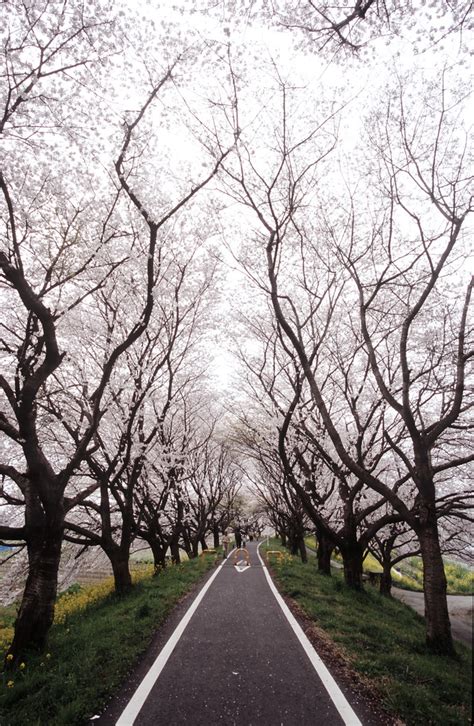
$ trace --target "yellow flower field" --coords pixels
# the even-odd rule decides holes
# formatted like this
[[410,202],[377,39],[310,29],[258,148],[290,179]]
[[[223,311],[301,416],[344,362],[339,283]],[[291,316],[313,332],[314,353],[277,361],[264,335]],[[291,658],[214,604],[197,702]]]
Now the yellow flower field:
[[[86,610],[91,605],[99,602],[114,592],[114,578],[111,576],[97,584],[82,587],[76,592],[67,592],[60,597],[56,603],[54,621],[55,624],[64,624],[69,616],[77,612]],[[136,583],[153,575],[153,565],[137,565],[131,567],[132,581]],[[12,627],[4,628],[0,631],[0,650],[5,650],[9,645],[13,637],[14,632]]]

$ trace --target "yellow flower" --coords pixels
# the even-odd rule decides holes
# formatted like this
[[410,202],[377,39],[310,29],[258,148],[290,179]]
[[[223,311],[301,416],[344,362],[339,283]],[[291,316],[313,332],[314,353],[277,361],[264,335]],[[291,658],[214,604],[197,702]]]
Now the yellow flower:
[[10,688],[12,688],[14,686],[14,682],[13,680],[9,680],[7,683],[7,687]]
[[26,664],[23,662],[22,662],[19,667],[21,669],[19,670],[24,670],[26,668]]
[[47,653],[45,657],[47,658],[45,659],[49,659],[51,658],[51,654],[49,653]]
[[11,653],[7,655],[6,660],[10,662],[11,661],[13,660],[13,653],[12,655]]

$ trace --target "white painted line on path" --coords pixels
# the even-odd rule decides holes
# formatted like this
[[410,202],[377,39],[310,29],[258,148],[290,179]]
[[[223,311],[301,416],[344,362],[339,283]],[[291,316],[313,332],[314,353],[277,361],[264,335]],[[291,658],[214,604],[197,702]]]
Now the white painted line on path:
[[245,563],[247,564],[241,565],[240,563],[236,563],[238,564],[234,565],[235,569],[240,573],[244,572],[249,570],[251,566],[250,563]]
[[223,561],[198,594],[150,668],[117,721],[115,726],[133,726],[135,721],[149,694],[167,662],[194,613],[208,590],[227,560]]
[[275,597],[300,643],[305,651],[318,676],[322,682],[334,704],[346,726],[362,726],[362,724],[322,660],[305,634],[278,591],[259,552],[261,542],[256,550],[261,563],[267,581]]

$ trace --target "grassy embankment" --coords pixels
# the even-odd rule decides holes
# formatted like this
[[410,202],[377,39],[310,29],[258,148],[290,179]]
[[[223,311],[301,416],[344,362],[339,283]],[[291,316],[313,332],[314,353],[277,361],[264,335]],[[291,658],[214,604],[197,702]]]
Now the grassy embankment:
[[[396,569],[392,571],[393,583],[396,587],[409,590],[418,591],[423,591],[423,565],[420,557],[410,557],[397,564]],[[461,595],[469,595],[474,593],[474,575],[469,569],[461,564],[445,561],[444,565],[447,582],[448,594]],[[371,572],[381,572],[382,568],[375,558],[369,553],[366,557],[363,564],[364,571]],[[315,537],[306,537],[305,541],[308,547],[315,549]],[[340,556],[335,556],[333,559],[342,563]]]
[[[471,595],[474,591],[474,576],[471,570],[463,565],[444,560],[444,566],[447,583],[447,590],[448,594],[457,595]],[[409,589],[423,591],[423,564],[420,557],[410,557],[398,564],[397,568],[404,576],[400,579],[394,577],[394,584],[405,589]]]
[[[58,598],[55,621],[50,634],[48,652],[41,655],[32,652],[13,673],[2,674],[0,681],[0,725],[5,726],[77,726],[87,723],[88,719],[99,711],[122,681],[139,655],[147,648],[155,631],[162,624],[174,605],[214,564],[215,558],[211,555],[168,568],[155,578],[151,577],[152,567],[141,567],[135,576],[135,588],[126,598],[117,598],[113,593],[112,578],[98,585],[81,588],[75,586]],[[16,614],[16,607],[0,608],[0,655],[2,661],[12,634],[11,628]]]
[[[344,585],[341,572],[335,571],[333,577],[320,576],[312,565],[303,565],[299,559],[285,555],[281,564],[272,560],[273,573],[280,590],[285,594],[295,600],[317,627],[327,633],[353,669],[374,688],[382,704],[388,711],[404,720],[410,726],[457,726],[470,723],[472,653],[462,645],[456,644],[459,659],[454,659],[432,655],[426,650],[424,621],[415,611],[394,599],[382,597],[372,586],[359,593],[350,590]],[[277,543],[273,542],[269,548],[278,549]]]

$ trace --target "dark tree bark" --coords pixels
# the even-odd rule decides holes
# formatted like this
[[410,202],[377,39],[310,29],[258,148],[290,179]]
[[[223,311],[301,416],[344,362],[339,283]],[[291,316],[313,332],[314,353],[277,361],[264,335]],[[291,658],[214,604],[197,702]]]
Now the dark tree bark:
[[215,521],[213,524],[213,544],[214,548],[218,548],[220,544],[220,539],[219,526]]
[[319,572],[326,575],[331,576],[331,557],[334,549],[334,545],[322,530],[318,530],[316,535],[318,547],[317,548],[317,563]]
[[174,538],[170,544],[171,559],[172,559],[173,564],[180,564],[181,560],[180,555],[179,540],[175,538]]
[[61,517],[54,516],[53,520],[45,518],[43,526],[36,528],[29,538],[27,547],[29,570],[20,608],[15,624],[14,637],[6,656],[13,655],[12,662],[6,661],[6,666],[15,666],[25,649],[31,647],[35,649],[42,650],[45,646],[49,630],[54,618],[54,611],[57,592],[57,577],[60,561],[63,532]]
[[296,556],[298,553],[298,541],[295,537],[291,535],[288,539],[288,545],[287,545],[291,555]]
[[114,578],[115,591],[117,595],[122,596],[128,594],[132,587],[132,582],[129,565],[129,551],[123,552],[120,547],[109,551],[107,553],[112,566]]
[[380,594],[389,597],[391,596],[392,579],[391,570],[391,562],[384,561],[382,567],[383,565],[383,571],[381,575],[380,582]]
[[306,545],[303,537],[300,537],[298,541],[298,547],[300,556],[303,563],[307,563],[308,559]]
[[199,543],[201,546],[202,551],[204,551],[208,549],[208,544],[207,546],[206,540],[204,536],[203,536],[199,538]]
[[430,650],[436,653],[453,655],[455,653],[447,605],[447,585],[441,552],[436,518],[431,516],[424,526],[417,531],[423,562],[424,582],[426,632],[427,644]]
[[350,587],[357,590],[362,589],[363,554],[363,550],[358,543],[354,543],[351,545],[346,545],[341,550],[341,554],[343,558],[344,576],[345,583]]
[[160,570],[166,567],[166,549],[159,544],[156,540],[151,540],[149,544],[153,554],[154,564],[154,575],[159,574]]

